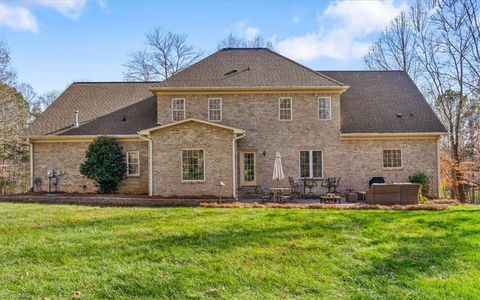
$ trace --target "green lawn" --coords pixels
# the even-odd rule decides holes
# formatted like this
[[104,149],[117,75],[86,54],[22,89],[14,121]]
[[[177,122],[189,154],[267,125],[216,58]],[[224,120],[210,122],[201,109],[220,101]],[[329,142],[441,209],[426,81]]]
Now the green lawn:
[[413,298],[417,299],[480,298],[480,209],[472,206],[453,207],[445,211],[350,211],[283,209],[148,208],[103,208],[79,206],[0,203],[0,299],[24,298],[43,299],[83,298],[87,299],[108,298],[117,299],[148,298],[327,298],[384,299]]

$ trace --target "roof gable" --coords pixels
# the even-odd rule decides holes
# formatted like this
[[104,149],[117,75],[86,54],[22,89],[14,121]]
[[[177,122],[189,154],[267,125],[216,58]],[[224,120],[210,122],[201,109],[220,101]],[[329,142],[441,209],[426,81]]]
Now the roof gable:
[[182,71],[159,83],[155,87],[342,87],[343,84],[322,74],[314,71],[275,52],[265,48],[227,48],[218,51]]
[[185,123],[192,122],[203,124],[215,127],[230,130],[234,132],[232,133],[238,134],[242,134],[246,131],[245,130],[212,122],[194,118],[189,118],[182,120],[162,125],[147,129],[145,129],[139,132],[140,135],[146,135],[153,131],[165,129],[171,127],[177,126]]

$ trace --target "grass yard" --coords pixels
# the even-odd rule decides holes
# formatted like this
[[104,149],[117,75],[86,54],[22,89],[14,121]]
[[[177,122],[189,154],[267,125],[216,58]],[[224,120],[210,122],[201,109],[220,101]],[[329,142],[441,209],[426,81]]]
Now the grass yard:
[[457,206],[445,211],[382,211],[275,209],[155,208],[105,208],[78,206],[0,203],[0,299],[48,298],[53,299],[75,298],[83,299],[188,298],[290,298],[413,299],[471,299],[480,297],[480,208],[472,206]]

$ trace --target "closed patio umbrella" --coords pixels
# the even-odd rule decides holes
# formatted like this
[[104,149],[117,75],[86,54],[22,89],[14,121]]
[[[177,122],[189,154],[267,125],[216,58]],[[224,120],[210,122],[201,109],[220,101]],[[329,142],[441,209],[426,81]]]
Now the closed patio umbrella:
[[277,188],[278,186],[278,180],[284,179],[284,175],[282,165],[280,152],[277,151],[275,155],[274,166],[273,170],[273,174],[272,179],[277,181]]

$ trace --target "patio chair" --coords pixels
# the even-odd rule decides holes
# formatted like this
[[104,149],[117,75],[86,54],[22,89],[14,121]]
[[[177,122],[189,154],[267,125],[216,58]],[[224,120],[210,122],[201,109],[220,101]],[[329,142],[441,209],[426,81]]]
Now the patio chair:
[[272,200],[272,195],[269,189],[267,183],[266,185],[265,183],[260,186],[255,186],[255,193],[260,197],[262,202],[267,202]]
[[302,188],[299,182],[295,182],[293,178],[294,177],[288,177],[289,182],[291,190],[291,197],[296,196],[299,198],[303,196]]
[[284,203],[292,200],[292,190],[290,189],[286,189],[280,193],[275,200],[278,200],[280,203]]

